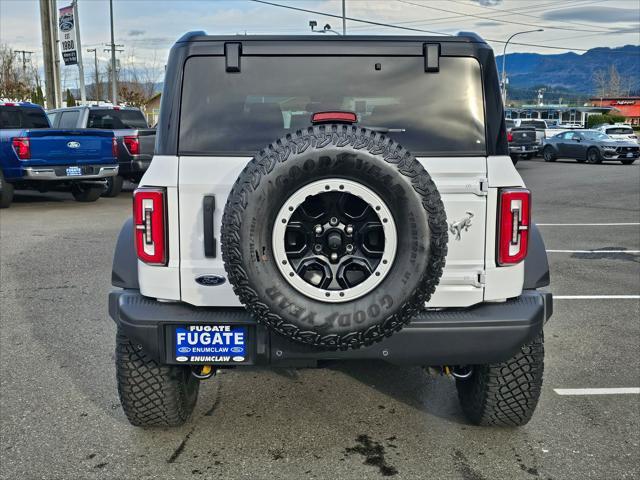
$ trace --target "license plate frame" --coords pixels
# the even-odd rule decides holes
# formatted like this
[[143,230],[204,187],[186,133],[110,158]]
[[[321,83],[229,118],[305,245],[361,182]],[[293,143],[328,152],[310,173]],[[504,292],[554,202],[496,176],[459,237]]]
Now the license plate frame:
[[82,167],[78,166],[70,166],[65,169],[66,176],[82,176],[83,172]]
[[[255,329],[252,325],[242,324],[207,323],[208,324],[191,323],[187,323],[168,326],[166,332],[166,356],[167,363],[182,365],[254,365],[255,351]],[[241,333],[243,340],[242,344],[237,343],[237,333]],[[197,336],[196,344],[190,343],[194,341]],[[182,334],[179,338],[178,334]]]

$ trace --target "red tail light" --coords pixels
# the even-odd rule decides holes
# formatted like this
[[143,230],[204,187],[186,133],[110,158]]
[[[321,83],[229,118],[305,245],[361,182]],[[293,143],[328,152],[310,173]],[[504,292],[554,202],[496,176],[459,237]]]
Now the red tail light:
[[527,254],[529,236],[530,218],[530,192],[526,189],[504,189],[500,190],[499,207],[498,254],[498,263],[500,266],[517,264],[523,260]]
[[15,151],[17,155],[20,160],[27,160],[31,158],[30,151],[30,145],[29,138],[23,137],[16,137],[12,139],[12,144]]
[[508,142],[512,142],[513,140],[513,134],[511,132],[507,132],[507,138]]
[[318,112],[313,114],[311,120],[313,124],[329,122],[348,123],[357,123],[357,114],[353,112],[329,111],[331,112]]
[[112,155],[117,158],[118,154],[118,145],[117,140],[114,136],[112,139]]
[[135,239],[137,255],[140,260],[151,265],[166,265],[168,258],[168,247],[166,227],[166,213],[165,190],[158,188],[140,188],[135,190],[133,204],[135,231]]
[[139,138],[136,136],[124,136],[123,141],[130,154],[135,155],[139,154],[140,153],[140,149]]

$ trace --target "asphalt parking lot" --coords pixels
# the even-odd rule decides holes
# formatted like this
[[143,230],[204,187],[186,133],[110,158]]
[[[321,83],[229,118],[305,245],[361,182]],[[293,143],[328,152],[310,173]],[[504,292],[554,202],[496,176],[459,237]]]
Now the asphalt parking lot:
[[74,202],[68,194],[18,194],[11,208],[0,213],[0,266],[1,478],[11,479],[293,478],[402,478],[478,480],[503,479],[628,479],[640,477],[640,394],[560,395],[554,389],[613,388],[640,388],[640,220],[640,165],[588,165],[566,162],[521,161],[517,167],[533,193],[534,220],[540,224],[549,254],[556,311],[546,327],[546,370],[542,398],[532,422],[518,430],[471,427],[464,420],[451,379],[428,379],[420,369],[365,363],[335,366],[327,369],[277,370],[258,369],[225,371],[202,385],[197,410],[188,425],[177,429],[143,430],[128,425],[117,398],[113,360],[115,326],[107,315],[106,297],[110,287],[110,265],[117,234],[130,209],[130,193],[89,205]]

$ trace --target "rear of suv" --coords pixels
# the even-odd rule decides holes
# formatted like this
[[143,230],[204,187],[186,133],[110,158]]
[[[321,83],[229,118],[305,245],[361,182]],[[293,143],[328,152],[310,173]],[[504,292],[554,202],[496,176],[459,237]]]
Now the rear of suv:
[[462,407],[472,423],[488,425],[522,425],[530,419],[539,398],[543,372],[543,326],[552,313],[552,295],[539,289],[550,284],[543,240],[531,220],[531,196],[510,160],[494,56],[490,47],[473,33],[450,37],[216,37],[197,32],[185,35],[172,48],[167,67],[154,159],[134,195],[133,217],[121,230],[115,253],[108,310],[117,325],[116,362],[120,399],[129,421],[135,425],[179,425],[187,420],[196,402],[199,382],[222,368],[268,365],[275,367],[316,366],[323,361],[380,360],[400,365],[417,365],[455,378]]

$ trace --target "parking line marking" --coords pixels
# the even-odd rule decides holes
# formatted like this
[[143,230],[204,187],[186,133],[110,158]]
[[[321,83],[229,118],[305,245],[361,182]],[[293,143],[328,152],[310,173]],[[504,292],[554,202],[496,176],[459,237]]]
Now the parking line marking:
[[548,253],[577,253],[590,254],[611,253],[620,253],[639,254],[640,250],[581,250],[563,250],[549,249],[545,251]]
[[553,298],[555,300],[571,300],[575,299],[579,300],[586,299],[640,299],[640,295],[554,295]]
[[537,223],[536,226],[639,226],[640,222],[628,222],[626,223]]
[[564,396],[591,395],[607,395],[630,394],[640,394],[640,388],[579,388],[577,389],[554,389],[556,394]]

